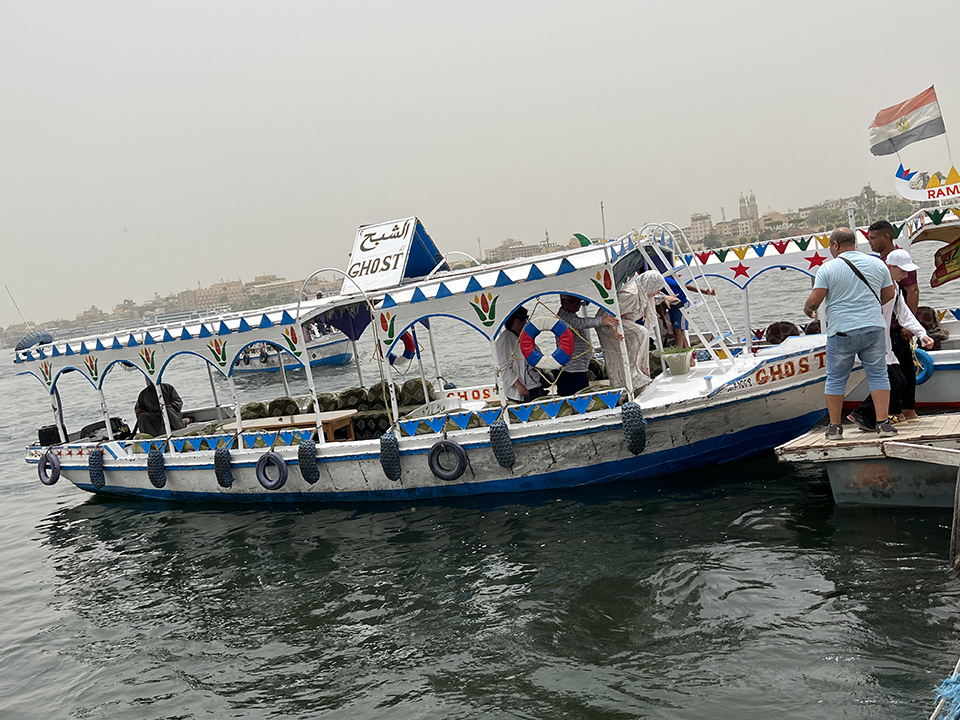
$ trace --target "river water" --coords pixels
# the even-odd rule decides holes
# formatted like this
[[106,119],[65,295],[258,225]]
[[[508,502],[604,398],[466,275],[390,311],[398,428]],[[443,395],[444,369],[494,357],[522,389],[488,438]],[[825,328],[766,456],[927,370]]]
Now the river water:
[[[22,460],[22,449],[52,417],[40,384],[15,374],[9,361],[0,370],[0,487],[4,508],[0,569],[0,718],[703,718],[914,718],[930,715],[935,685],[951,672],[960,649],[960,584],[948,573],[949,511],[837,509],[823,475],[776,463],[771,456],[698,473],[580,490],[400,505],[232,507],[98,500],[64,482],[47,489]],[[483,345],[448,328],[443,372],[462,386],[487,379],[489,353]],[[797,316],[808,281],[794,276],[751,294],[754,325]],[[97,395],[81,381],[63,383],[68,428],[96,419]],[[110,411],[128,417],[141,382],[137,373],[117,371],[106,384]],[[189,405],[210,402],[207,379],[186,361],[169,375]],[[242,400],[281,394],[257,377],[239,379]],[[351,367],[317,372],[326,388],[355,383]],[[941,308],[960,305],[950,287],[924,297]],[[739,318],[739,299],[727,306]]]

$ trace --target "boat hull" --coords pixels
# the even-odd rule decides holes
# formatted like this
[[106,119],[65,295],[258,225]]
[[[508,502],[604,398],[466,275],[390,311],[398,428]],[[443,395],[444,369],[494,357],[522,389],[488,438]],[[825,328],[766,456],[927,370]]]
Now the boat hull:
[[[934,363],[934,371],[926,381],[916,387],[916,409],[938,412],[955,411],[960,410],[960,350],[952,349],[929,352],[930,356]],[[852,410],[864,399],[869,391],[866,380],[857,386],[849,395],[844,405],[844,410]]]
[[[330,365],[344,365],[349,363],[352,358],[349,341],[342,334],[337,333],[341,339],[331,341],[326,338],[322,341],[307,346],[307,352],[310,358],[310,367]],[[277,353],[271,351],[262,362],[256,353],[251,354],[246,363],[243,359],[238,359],[234,366],[233,373],[276,373],[280,371],[280,366]],[[303,362],[287,353],[281,353],[284,362],[283,368],[286,372],[303,368]]]
[[725,399],[679,404],[673,408],[652,409],[647,419],[645,452],[634,457],[627,448],[619,408],[593,414],[510,426],[516,464],[509,470],[498,465],[486,428],[449,433],[447,437],[460,443],[468,455],[468,466],[461,477],[448,483],[435,477],[428,464],[428,452],[440,438],[434,434],[401,439],[401,478],[396,483],[386,479],[379,460],[379,443],[359,442],[318,446],[319,481],[311,485],[304,480],[298,466],[296,446],[275,449],[287,462],[289,475],[281,490],[266,491],[257,480],[255,464],[264,450],[241,450],[232,452],[233,485],[228,490],[217,485],[212,451],[165,456],[165,487],[157,489],[149,482],[145,455],[104,454],[105,486],[95,489],[81,449],[79,459],[62,458],[62,476],[84,490],[104,495],[195,501],[266,502],[288,501],[351,502],[412,500],[496,493],[537,491],[625,480],[636,481],[664,474],[689,471],[745,458],[768,450],[813,427],[823,416],[823,376],[804,378],[773,391],[730,394]]
[[958,474],[956,468],[928,463],[890,458],[881,458],[876,460],[833,461],[827,464],[827,472],[835,502],[839,505],[858,505],[900,507],[926,507],[953,508]]

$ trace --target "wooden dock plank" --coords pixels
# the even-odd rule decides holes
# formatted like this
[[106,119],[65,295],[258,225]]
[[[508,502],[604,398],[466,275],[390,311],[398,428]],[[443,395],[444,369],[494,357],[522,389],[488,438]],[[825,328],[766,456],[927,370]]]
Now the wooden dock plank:
[[934,447],[933,446],[911,443],[888,441],[883,444],[884,454],[888,457],[955,467],[960,467],[960,450]]
[[823,462],[884,457],[884,443],[895,441],[916,443],[960,439],[960,413],[922,416],[919,422],[896,424],[898,435],[888,438],[881,438],[872,433],[860,431],[855,425],[844,425],[844,439],[837,441],[826,441],[824,433],[825,429],[820,426],[776,448],[775,452],[779,460],[790,462]]

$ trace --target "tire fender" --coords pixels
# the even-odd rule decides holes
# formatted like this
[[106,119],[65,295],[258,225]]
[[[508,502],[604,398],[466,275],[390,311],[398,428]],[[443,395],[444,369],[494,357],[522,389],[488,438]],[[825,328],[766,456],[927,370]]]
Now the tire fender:
[[151,483],[155,488],[160,489],[165,488],[166,480],[164,466],[164,454],[155,446],[150,449],[147,460],[148,476]]
[[398,439],[393,431],[389,431],[380,437],[380,458],[381,466],[386,477],[390,480],[395,482],[400,480],[402,472]]
[[646,423],[639,405],[634,400],[624,404],[621,409],[623,429],[628,450],[634,455],[642,454],[646,447]]
[[[460,444],[454,441],[444,439],[433,445],[428,456],[428,463],[431,471],[437,478],[448,482],[456,480],[462,476],[468,464],[468,460],[466,452]],[[445,453],[453,455],[455,462],[454,467],[450,469],[443,468],[440,464],[439,459],[440,455]]]
[[214,466],[216,478],[219,486],[224,488],[228,488],[232,487],[234,480],[232,473],[231,460],[231,453],[227,447],[217,447],[214,453]]
[[516,459],[509,432],[509,428],[504,420],[501,419],[494,422],[489,429],[489,433],[492,449],[499,465],[506,469],[510,469],[515,465]]
[[[256,467],[256,471],[257,479],[264,488],[268,490],[277,490],[283,487],[288,477],[288,468],[285,461],[280,455],[273,451],[269,451],[261,456],[258,461]],[[267,465],[272,465],[276,467],[278,471],[278,477],[274,480],[270,479],[267,473]]]
[[40,459],[38,466],[38,472],[39,478],[42,484],[49,486],[55,485],[59,480],[61,473],[61,464],[58,456],[52,450],[48,450]]
[[299,467],[301,475],[306,482],[311,485],[317,482],[320,476],[316,455],[316,445],[313,439],[309,437],[301,441],[298,450],[298,457]]
[[102,489],[105,485],[105,476],[103,466],[103,456],[101,448],[97,447],[90,451],[88,457],[88,467],[90,479],[92,484],[97,490]]

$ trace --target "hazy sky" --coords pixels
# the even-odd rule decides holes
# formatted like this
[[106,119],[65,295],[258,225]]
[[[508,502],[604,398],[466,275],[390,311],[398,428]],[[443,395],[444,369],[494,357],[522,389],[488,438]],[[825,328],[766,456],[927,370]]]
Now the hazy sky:
[[[654,219],[687,224],[692,211],[737,215],[739,193],[755,192],[760,207],[783,210],[857,192],[866,183],[890,193],[897,160],[869,154],[866,130],[877,111],[936,84],[947,128],[960,152],[960,79],[955,71],[956,1],[923,3],[822,1],[783,2],[335,2],[58,2],[2,0],[0,6],[0,233],[3,279],[30,320],[70,317],[94,303],[106,312],[121,301],[270,272],[297,279],[323,266],[344,266],[357,225],[417,215],[443,250],[490,248],[509,236],[533,243],[548,229],[552,240],[565,241],[574,232],[599,235],[601,199],[610,237]],[[903,159],[920,170],[949,170],[945,143],[941,137],[905,149]],[[0,326],[20,321],[3,292]]]

